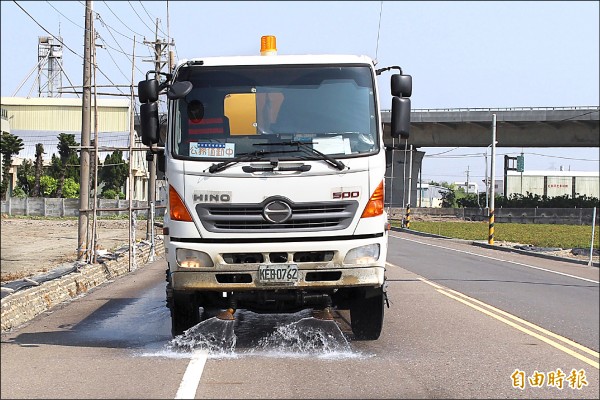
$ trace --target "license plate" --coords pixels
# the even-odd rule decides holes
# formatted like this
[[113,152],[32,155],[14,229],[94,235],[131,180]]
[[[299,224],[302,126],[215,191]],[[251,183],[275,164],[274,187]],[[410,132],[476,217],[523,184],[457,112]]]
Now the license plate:
[[263,265],[259,266],[259,274],[258,278],[259,282],[264,283],[294,283],[298,281],[298,269],[297,265],[293,264],[285,264],[281,265]]

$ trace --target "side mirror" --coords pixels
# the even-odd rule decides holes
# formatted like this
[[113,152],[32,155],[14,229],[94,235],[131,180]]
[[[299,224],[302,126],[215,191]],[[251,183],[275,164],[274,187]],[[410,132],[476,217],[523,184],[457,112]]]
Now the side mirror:
[[392,96],[403,97],[410,97],[412,93],[412,75],[405,75],[395,74],[391,76],[391,92]]
[[143,104],[149,102],[156,102],[158,99],[159,88],[159,84],[157,79],[147,79],[138,83],[138,97],[139,101]]
[[159,126],[158,105],[157,101],[149,103],[141,104],[140,109],[140,122],[143,144],[147,146],[158,143],[159,139]]
[[408,139],[410,130],[410,122],[411,102],[409,98],[401,97],[392,97],[391,122],[391,136],[394,138]]
[[193,87],[192,83],[188,81],[178,81],[169,86],[167,93],[167,99],[174,100],[182,98],[186,96],[190,93]]

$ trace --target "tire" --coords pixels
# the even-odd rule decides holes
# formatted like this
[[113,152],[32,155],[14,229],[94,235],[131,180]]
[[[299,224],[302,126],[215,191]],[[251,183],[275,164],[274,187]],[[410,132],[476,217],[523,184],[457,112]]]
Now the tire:
[[184,293],[173,291],[172,304],[170,308],[172,327],[171,331],[173,337],[183,334],[184,331],[192,327],[200,322],[200,316],[199,307],[195,297],[193,294]]
[[351,325],[355,340],[374,340],[378,339],[382,331],[384,315],[384,295],[383,288],[379,288],[375,291],[359,291],[360,295],[355,299],[350,309]]

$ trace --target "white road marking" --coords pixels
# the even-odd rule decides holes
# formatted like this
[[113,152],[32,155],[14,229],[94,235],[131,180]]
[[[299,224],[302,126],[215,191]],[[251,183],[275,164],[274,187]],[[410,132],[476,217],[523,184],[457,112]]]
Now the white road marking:
[[577,276],[548,269],[517,262],[484,255],[468,251],[455,249],[442,246],[419,241],[417,240],[404,238],[399,236],[389,235],[391,237],[398,239],[405,240],[425,245],[439,248],[443,249],[476,256],[480,257],[513,264],[539,270],[556,274],[585,281],[597,284],[599,284],[600,282],[593,280]]
[[207,350],[197,350],[192,353],[192,357],[185,372],[178,390],[175,399],[194,399],[203,371],[208,355]]

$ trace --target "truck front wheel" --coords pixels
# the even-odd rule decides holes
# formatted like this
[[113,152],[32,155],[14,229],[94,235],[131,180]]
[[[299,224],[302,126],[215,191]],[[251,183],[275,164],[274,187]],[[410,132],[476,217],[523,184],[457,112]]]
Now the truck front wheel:
[[378,288],[374,290],[360,291],[360,293],[354,301],[350,308],[351,326],[355,339],[360,340],[375,340],[379,338],[383,326],[384,310],[384,295],[383,288]]
[[200,322],[200,317],[199,306],[195,296],[192,294],[173,291],[172,303],[170,309],[172,324],[172,328],[171,330],[173,337],[180,335],[186,330],[192,327]]

